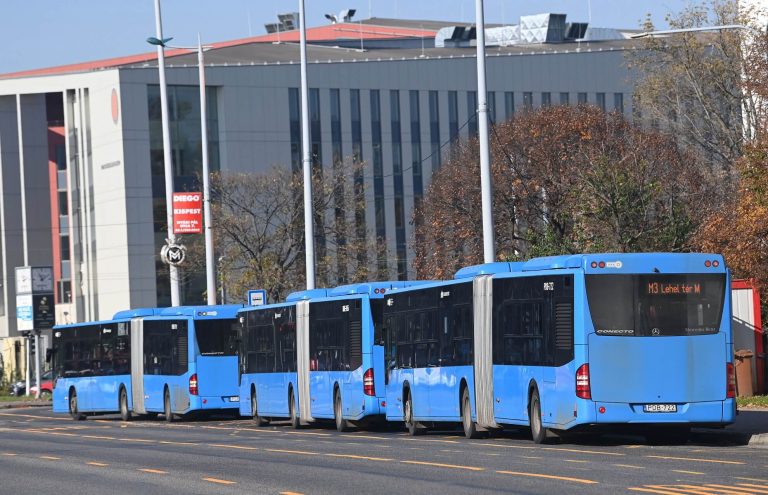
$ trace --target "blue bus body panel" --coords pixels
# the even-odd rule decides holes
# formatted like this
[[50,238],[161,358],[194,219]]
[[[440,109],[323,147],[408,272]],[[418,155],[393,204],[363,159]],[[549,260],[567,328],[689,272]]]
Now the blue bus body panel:
[[[295,390],[297,381],[296,372],[284,372],[279,373],[252,373],[242,375],[240,387],[240,414],[250,417],[253,413],[251,406],[251,391],[255,390],[258,404],[259,414],[266,417],[288,418],[290,414],[288,400],[289,386]],[[295,395],[297,403],[298,408],[298,395]]]
[[238,406],[239,399],[231,399],[239,397],[238,376],[238,356],[198,356],[197,363],[199,397],[207,401],[200,406],[206,409],[228,408]]
[[119,410],[119,391],[121,385],[125,387],[127,393],[130,409],[131,405],[131,380],[130,375],[113,375],[107,376],[59,378],[53,391],[53,413],[69,413],[69,389],[74,388],[78,398],[78,408],[80,412],[113,412]]

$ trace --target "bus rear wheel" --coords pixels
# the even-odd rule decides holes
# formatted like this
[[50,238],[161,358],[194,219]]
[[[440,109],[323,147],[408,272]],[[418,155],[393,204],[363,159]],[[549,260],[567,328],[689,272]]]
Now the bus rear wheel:
[[174,416],[171,409],[171,403],[170,394],[167,388],[164,395],[164,411],[165,421],[169,423],[174,421]]
[[423,435],[426,430],[423,426],[415,421],[413,417],[413,402],[411,393],[408,390],[404,406],[404,421],[407,429],[410,435],[413,436]]
[[476,425],[472,420],[471,413],[471,407],[468,389],[464,388],[462,395],[461,408],[462,420],[462,424],[465,436],[469,439],[474,439],[479,437]]
[[255,391],[251,396],[251,400],[252,416],[254,421],[256,425],[260,427],[265,426],[269,424],[269,420],[265,418],[258,415],[257,401]]
[[289,414],[290,422],[291,426],[295,429],[299,429],[301,426],[301,424],[296,407],[295,397],[292,389],[289,393]]
[[539,444],[545,443],[547,438],[547,429],[543,426],[541,416],[541,404],[539,394],[537,389],[534,389],[531,396],[529,407],[529,420],[532,436],[534,443]]
[[132,415],[128,407],[127,393],[125,388],[121,388],[119,396],[119,407],[121,419],[126,422],[131,420]]
[[339,390],[337,389],[334,395],[334,415],[335,423],[337,431],[342,432],[346,432],[350,430],[350,426],[348,421],[343,418],[343,412],[341,395]]
[[72,390],[69,397],[69,411],[72,418],[77,421],[81,421],[85,419],[85,415],[79,412],[77,396],[76,391]]

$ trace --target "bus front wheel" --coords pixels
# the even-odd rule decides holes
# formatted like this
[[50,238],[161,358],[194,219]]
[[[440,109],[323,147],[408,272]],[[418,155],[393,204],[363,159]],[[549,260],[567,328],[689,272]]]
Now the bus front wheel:
[[534,389],[531,396],[529,407],[529,420],[533,441],[537,444],[541,444],[545,442],[547,438],[547,429],[542,425],[541,412],[541,404],[539,394],[537,389]]
[[407,429],[410,435],[413,436],[421,435],[425,433],[425,428],[420,424],[415,421],[413,415],[413,402],[411,393],[408,390],[404,406],[404,421]]
[[165,421],[169,423],[174,421],[174,417],[171,408],[171,400],[169,391],[166,388],[164,396],[164,411]]
[[348,421],[343,418],[343,412],[341,395],[339,390],[337,389],[334,395],[334,415],[335,423],[337,431],[341,432],[345,432],[350,430],[350,426]]
[[259,416],[258,412],[256,395],[254,391],[251,396],[251,400],[252,416],[255,423],[259,427],[268,425],[270,421],[263,417]]
[[70,393],[69,402],[69,406],[70,414],[73,419],[77,421],[81,421],[85,419],[85,415],[79,412],[77,396],[76,392],[73,389]]
[[468,389],[464,388],[462,395],[461,409],[462,419],[462,424],[465,436],[469,439],[474,439],[479,437],[476,425],[472,420],[471,413],[471,407]]
[[119,396],[119,407],[121,419],[126,422],[131,420],[131,412],[128,407],[127,393],[125,388],[121,388]]

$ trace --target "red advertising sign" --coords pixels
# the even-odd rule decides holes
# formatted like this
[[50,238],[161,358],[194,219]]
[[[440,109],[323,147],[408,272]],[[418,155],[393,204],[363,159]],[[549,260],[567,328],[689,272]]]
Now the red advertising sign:
[[173,195],[173,206],[174,234],[183,234],[202,233],[202,193],[196,192],[175,192]]

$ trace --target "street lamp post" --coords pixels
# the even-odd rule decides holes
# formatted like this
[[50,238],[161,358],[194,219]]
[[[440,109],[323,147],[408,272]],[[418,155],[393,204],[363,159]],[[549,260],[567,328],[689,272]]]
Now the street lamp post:
[[314,242],[312,187],[312,180],[310,138],[308,107],[307,57],[306,50],[305,15],[304,0],[300,0],[300,45],[301,99],[302,133],[302,141],[303,153],[302,157],[303,173],[305,240],[306,288],[310,290],[315,288],[315,265]]
[[216,305],[216,284],[214,272],[214,254],[212,232],[212,223],[210,207],[210,178],[207,123],[207,106],[205,74],[204,49],[211,47],[201,45],[199,33],[197,47],[179,46],[172,46],[167,44],[172,38],[165,39],[152,37],[147,39],[148,43],[163,48],[170,48],[190,50],[196,50],[198,58],[199,87],[201,115],[201,141],[203,188],[204,228],[206,268],[206,281],[207,303],[211,305]]
[[[168,110],[167,106],[168,102],[165,69],[164,50],[160,4],[160,0],[155,0],[156,39],[161,41],[157,46],[161,110],[162,131],[164,158],[164,169],[166,200],[167,232],[169,244],[175,244],[175,235],[173,229],[173,204],[174,180]],[[169,271],[171,298],[171,306],[180,306],[180,294],[178,269],[174,264],[169,264]]]

